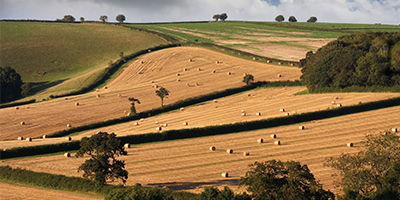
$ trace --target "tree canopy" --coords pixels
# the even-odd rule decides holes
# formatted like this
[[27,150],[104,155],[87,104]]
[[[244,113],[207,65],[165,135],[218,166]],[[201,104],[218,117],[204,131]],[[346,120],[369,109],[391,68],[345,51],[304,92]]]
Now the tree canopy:
[[274,160],[263,162],[256,161],[254,164],[250,164],[251,170],[247,172],[245,176],[240,178],[239,185],[246,187],[248,192],[252,193],[252,197],[257,200],[268,200],[281,199],[290,200],[327,199],[334,199],[334,195],[332,192],[323,190],[320,184],[315,180],[314,176],[310,171],[306,165],[302,165],[298,162],[292,161],[285,162]]
[[76,154],[76,157],[82,157],[87,154],[91,158],[87,160],[78,168],[78,171],[84,171],[83,177],[88,179],[93,180],[100,184],[105,184],[108,179],[114,180],[115,179],[121,179],[125,183],[128,177],[128,173],[125,169],[125,161],[121,161],[116,159],[117,156],[122,155],[128,155],[120,141],[114,133],[109,134],[106,132],[99,132],[89,138],[85,137],[81,139],[80,148]]
[[225,21],[228,17],[226,13],[223,13],[220,15],[220,19],[223,21]]
[[338,157],[331,157],[327,159],[325,165],[334,169],[336,173],[334,175],[339,178],[339,184],[345,192],[343,199],[368,199],[372,200],[391,199],[400,199],[400,137],[395,133],[385,131],[383,134],[366,136],[366,140],[362,141],[363,150],[362,150],[356,154],[344,154]]
[[103,15],[98,18],[104,23],[108,21],[108,17],[105,15]]
[[354,86],[360,86],[364,87],[371,86],[381,86],[390,87],[400,85],[400,32],[389,33],[385,32],[376,32],[374,33],[364,33],[345,36],[340,37],[336,40],[329,43],[320,49],[316,53],[310,52],[306,53],[306,58],[300,61],[300,65],[303,69],[301,79],[311,92],[326,88],[342,88]]
[[288,20],[290,22],[297,22],[297,20],[294,16],[290,16]]
[[243,80],[242,81],[248,85],[253,81],[254,81],[254,76],[250,74],[246,74],[243,78]]
[[280,22],[284,21],[285,19],[283,15],[278,15],[275,19],[275,21]]
[[119,23],[123,23],[126,19],[124,15],[123,14],[119,14],[116,18],[116,19]]
[[317,22],[317,18],[314,16],[310,17],[307,21],[308,22]]
[[142,103],[138,100],[140,99],[136,99],[132,97],[128,98],[129,101],[131,101],[131,106],[130,110],[131,108],[131,113],[136,114],[135,102],[139,104],[140,104]]
[[73,22],[75,22],[76,19],[71,15],[64,15],[64,16],[61,20],[57,19],[57,21]]
[[0,67],[1,73],[0,77],[1,81],[0,83],[1,89],[1,102],[8,102],[16,99],[21,97],[21,91],[22,93],[21,87],[23,84],[21,77],[15,70],[8,66],[4,68]]

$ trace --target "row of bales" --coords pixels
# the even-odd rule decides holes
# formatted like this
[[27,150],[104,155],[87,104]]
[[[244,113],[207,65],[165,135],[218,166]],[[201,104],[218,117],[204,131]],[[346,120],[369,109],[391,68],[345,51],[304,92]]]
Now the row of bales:
[[[26,138],[25,139],[25,141],[32,142],[32,137],[28,137]],[[72,141],[72,138],[68,136],[66,138],[65,136],[65,141]],[[22,137],[18,137],[17,140],[20,141],[24,141],[24,138],[24,137],[20,136]],[[48,135],[44,135],[40,138],[45,139],[49,138],[48,137]]]

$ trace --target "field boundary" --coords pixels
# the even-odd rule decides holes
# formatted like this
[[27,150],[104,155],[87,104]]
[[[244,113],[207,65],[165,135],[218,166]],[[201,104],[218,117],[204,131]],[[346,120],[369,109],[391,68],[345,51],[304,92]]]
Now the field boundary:
[[[400,97],[378,101],[331,109],[294,115],[247,122],[240,122],[215,126],[216,125],[199,128],[195,128],[175,130],[171,130],[159,133],[151,133],[119,137],[123,143],[140,144],[145,143],[184,139],[227,134],[269,128],[323,119],[358,113],[379,109],[397,106],[400,106]],[[26,147],[19,147],[0,151],[1,159],[4,159],[37,155],[69,151],[78,150],[80,147],[80,141],[75,141],[46,145],[42,145]]]

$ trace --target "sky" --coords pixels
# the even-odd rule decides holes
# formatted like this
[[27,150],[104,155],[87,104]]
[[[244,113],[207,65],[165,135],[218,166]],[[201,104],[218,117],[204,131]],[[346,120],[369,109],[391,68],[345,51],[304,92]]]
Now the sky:
[[123,14],[126,18],[126,22],[132,23],[161,22],[200,21],[205,21],[212,20],[214,14],[228,13],[228,20],[259,21],[273,21],[277,15],[283,15],[286,21],[291,16],[295,16],[298,22],[305,22],[312,16],[316,16],[319,22],[348,23],[364,23],[371,24],[378,23],[400,25],[400,0],[0,0],[0,19],[23,19],[54,20],[63,18],[64,15],[72,15],[78,20],[83,17],[87,20],[92,20],[99,21],[100,15],[106,15],[109,22],[116,22],[115,18],[119,14]]

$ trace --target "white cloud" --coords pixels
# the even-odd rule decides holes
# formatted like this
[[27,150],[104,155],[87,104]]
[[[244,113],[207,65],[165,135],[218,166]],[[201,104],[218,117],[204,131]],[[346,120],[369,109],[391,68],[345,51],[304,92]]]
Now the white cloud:
[[273,21],[277,15],[282,14],[287,19],[292,15],[296,17],[298,21],[305,21],[312,16],[316,16],[319,22],[365,23],[375,23],[400,24],[400,0],[279,0],[206,0],[113,0],[115,1],[104,0],[1,0],[1,19],[39,19],[54,20],[62,17],[67,14],[71,14],[77,19],[83,16],[87,20],[98,20],[100,15],[107,15],[110,21],[115,21],[115,17],[119,14],[123,14],[127,17],[127,22],[153,22],[186,21],[212,20],[213,15],[219,13],[228,13],[228,20],[267,21]]

